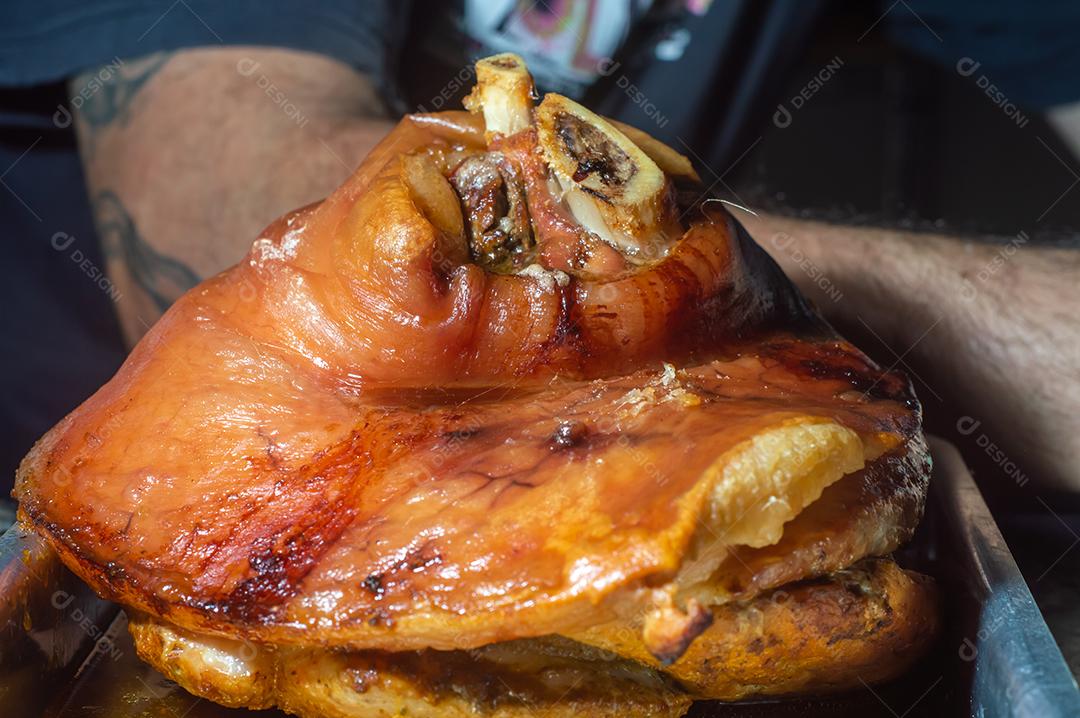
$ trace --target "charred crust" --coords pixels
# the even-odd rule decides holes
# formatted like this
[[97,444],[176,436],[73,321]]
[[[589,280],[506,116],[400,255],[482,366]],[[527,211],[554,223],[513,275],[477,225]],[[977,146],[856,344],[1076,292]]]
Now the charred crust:
[[442,437],[445,443],[450,444],[457,444],[473,438],[481,434],[481,427],[471,427],[469,428],[454,429],[443,432]]
[[567,449],[577,446],[584,441],[588,433],[588,427],[583,423],[579,421],[565,421],[560,423],[552,434],[549,445],[555,451]]
[[845,383],[853,390],[871,399],[895,402],[911,412],[901,422],[904,434],[913,434],[918,428],[918,416],[922,409],[916,398],[910,381],[905,374],[896,370],[882,370],[846,341],[814,341],[810,339],[794,339],[785,341],[775,341],[762,344],[760,349],[762,354],[779,363],[789,372],[797,377],[822,381],[832,380]]
[[714,617],[711,612],[703,608],[691,612],[682,628],[662,642],[647,647],[650,652],[663,666],[669,666],[676,662],[686,651],[694,640],[712,625]]
[[868,366],[856,366],[849,364],[829,363],[816,359],[807,359],[800,363],[807,376],[816,379],[833,379],[845,381],[857,392],[875,398],[896,401],[903,404],[907,408],[916,408],[915,399],[906,390],[906,380],[897,372],[874,371]]
[[377,573],[373,573],[366,577],[362,582],[362,586],[373,595],[379,598],[383,596],[384,592],[383,575]]

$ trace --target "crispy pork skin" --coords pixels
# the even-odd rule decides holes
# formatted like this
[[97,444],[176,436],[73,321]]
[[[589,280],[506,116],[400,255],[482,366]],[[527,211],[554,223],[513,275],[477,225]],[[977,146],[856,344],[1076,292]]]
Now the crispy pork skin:
[[[407,116],[330,198],[274,221],[242,262],[186,293],[141,341],[115,377],[43,437],[19,467],[16,489],[22,523],[43,534],[66,563],[100,593],[142,616],[133,624],[142,654],[192,690],[229,705],[277,705],[306,716],[399,710],[518,716],[507,695],[529,695],[544,715],[679,715],[691,697],[734,698],[851,686],[855,676],[884,680],[912,661],[936,627],[930,587],[886,560],[844,572],[865,557],[886,555],[907,539],[920,516],[929,470],[918,403],[904,375],[881,368],[831,330],[720,204],[686,190],[698,180],[688,161],[666,145],[553,94],[534,107],[532,82],[519,57],[504,55],[481,61],[468,113]],[[746,634],[745,619],[756,611],[776,614],[775,630]],[[551,699],[579,677],[591,684],[560,702]],[[250,660],[235,661],[229,645],[254,646]],[[506,691],[477,675],[500,675]],[[852,636],[832,651],[828,636]],[[781,607],[778,590],[799,598]]]
[[674,579],[687,551],[720,555],[726,545],[778,540],[781,528],[833,481],[918,435],[919,412],[906,380],[879,368],[813,318],[786,281],[726,215],[703,214],[663,260],[611,281],[490,273],[467,261],[450,269],[432,259],[451,242],[412,203],[399,156],[432,145],[481,141],[480,127],[454,116],[406,120],[333,197],[274,224],[255,244],[247,260],[182,297],[138,347],[115,378],[40,441],[21,468],[18,492],[24,516],[50,538],[64,557],[103,594],[194,630],[286,643],[330,642],[360,648],[464,648],[507,638],[569,632],[603,620],[625,592]]

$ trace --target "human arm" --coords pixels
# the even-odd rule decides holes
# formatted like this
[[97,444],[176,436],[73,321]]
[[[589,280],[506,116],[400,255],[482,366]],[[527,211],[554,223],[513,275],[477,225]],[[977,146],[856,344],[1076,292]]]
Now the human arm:
[[239,261],[262,228],[282,213],[324,197],[350,174],[358,162],[388,129],[371,79],[341,62],[315,54],[282,49],[231,47],[158,54],[91,71],[70,81],[71,96],[87,95],[74,112],[89,195],[110,275],[119,290],[118,310],[127,339],[133,343],[152,325],[168,305],[197,282]]
[[927,384],[916,386],[929,413],[949,411],[982,423],[979,430],[997,443],[1041,485],[1072,491],[1080,490],[1080,330],[1075,317],[1080,303],[1080,249],[1033,246],[1026,235],[994,242],[974,242],[940,235],[858,227],[847,227],[768,215],[739,217],[751,232],[835,324],[848,331],[879,336],[896,354],[884,351],[881,358],[909,372],[915,371]]

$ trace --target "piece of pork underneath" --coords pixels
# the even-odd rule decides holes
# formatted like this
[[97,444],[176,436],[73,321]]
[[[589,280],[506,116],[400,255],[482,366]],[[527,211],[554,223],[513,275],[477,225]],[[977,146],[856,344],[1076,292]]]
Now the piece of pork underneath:
[[196,635],[144,616],[133,615],[130,626],[139,656],[191,692],[224,705],[257,709],[277,707],[303,718],[379,718],[405,715],[422,718],[575,718],[579,716],[622,718],[681,717],[695,698],[710,697],[732,700],[755,696],[831,692],[892,678],[907,668],[932,639],[937,627],[936,592],[926,577],[900,570],[892,561],[869,559],[836,574],[770,591],[749,602],[728,605],[716,613],[717,634],[705,659],[696,659],[691,674],[675,681],[671,675],[609,652],[560,637],[516,640],[466,651],[351,652],[289,647],[277,648]]

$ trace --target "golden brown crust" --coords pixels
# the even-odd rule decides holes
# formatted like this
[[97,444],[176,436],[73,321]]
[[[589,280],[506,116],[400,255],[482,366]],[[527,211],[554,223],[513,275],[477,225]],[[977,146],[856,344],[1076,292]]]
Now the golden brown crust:
[[[278,646],[277,671],[296,650],[386,651],[482,649],[490,663],[490,644],[554,634],[575,635],[627,615],[642,615],[643,646],[666,661],[676,661],[712,618],[768,588],[892,548],[920,512],[926,462],[897,461],[819,499],[829,487],[888,452],[919,451],[921,412],[905,377],[877,366],[827,326],[730,216],[699,201],[681,207],[672,180],[650,156],[686,176],[686,161],[668,148],[630,137],[566,98],[549,97],[533,114],[529,78],[519,57],[485,60],[473,104],[484,112],[488,127],[458,114],[407,117],[330,198],[271,224],[242,262],[181,297],[138,346],[113,380],[44,436],[19,468],[20,519],[47,537],[66,563],[103,595],[189,631]],[[401,675],[404,682],[427,670],[422,660]],[[835,512],[850,500],[857,510],[837,520]],[[190,681],[211,669],[192,663]],[[380,673],[394,676],[400,655]]]
[[[73,570],[111,598],[194,630],[285,643],[400,649],[473,647],[508,638],[571,632],[609,619],[607,598],[634,601],[643,582],[675,578],[691,543],[727,535],[732,543],[747,543],[752,536],[778,537],[782,526],[830,485],[882,449],[876,440],[824,419],[783,412],[790,400],[776,400],[776,413],[757,413],[768,404],[760,399],[751,413],[714,392],[732,390],[732,381],[716,386],[711,365],[670,386],[648,386],[616,415],[605,412],[614,398],[636,391],[631,383],[599,395],[596,383],[537,401],[535,413],[518,406],[515,428],[508,434],[506,408],[498,405],[427,412],[420,438],[408,441],[408,416],[374,409],[365,421],[370,432],[289,477],[274,471],[238,484],[226,476],[204,479],[195,498],[166,483],[146,486],[151,500],[116,491],[123,474],[105,477],[50,503],[49,513],[93,501],[93,515],[78,508],[69,520],[37,523]],[[353,481],[353,468],[374,436],[394,442],[366,453],[396,468],[375,485]],[[589,426],[584,446],[554,451],[551,439],[566,420]],[[441,463],[439,483],[416,485],[435,459]],[[274,493],[272,500],[236,502],[237,485],[248,495]],[[784,378],[774,374],[771,385],[784,392]],[[372,504],[371,490],[393,499]],[[789,497],[783,504],[767,500],[774,492]],[[689,393],[702,399],[698,406],[683,403]]]
[[454,718],[573,718],[579,715],[602,718],[679,717],[690,706],[691,698],[668,679],[643,666],[586,647],[568,648],[569,643],[514,641],[471,651],[390,653],[375,651],[347,653],[318,649],[275,648],[196,635],[145,616],[133,616],[129,626],[139,656],[188,691],[227,706],[257,708],[277,707],[303,718],[376,718],[395,716]]
[[926,650],[938,633],[940,619],[939,594],[930,578],[900,569],[892,560],[870,559],[825,578],[785,585],[749,601],[730,604],[713,609],[713,623],[673,665],[663,666],[646,648],[634,624],[601,625],[574,638],[666,671],[697,697],[731,700],[762,696],[833,692],[888,680],[901,674]]
[[[673,665],[663,666],[644,650],[634,626],[604,626],[585,635],[604,649],[557,637],[507,642],[470,651],[389,653],[376,651],[346,653],[317,649],[277,648],[197,636],[147,617],[135,617],[129,625],[140,657],[192,692],[230,706],[266,707],[274,704],[305,718],[319,716],[343,718],[405,714],[419,716],[625,716],[681,715],[693,697],[735,700],[750,697],[839,691],[896,677],[922,653],[936,635],[939,617],[936,591],[925,577],[901,570],[891,560],[870,560],[826,578],[786,586],[747,602],[734,603],[715,610],[713,626]],[[678,690],[669,680],[676,679],[686,692]]]
[[203,635],[196,639],[184,630],[133,613],[129,617],[128,626],[138,655],[170,679],[194,694],[228,707],[258,709],[272,708],[276,705],[276,693],[279,680],[278,653],[272,649],[260,648],[251,643]]

